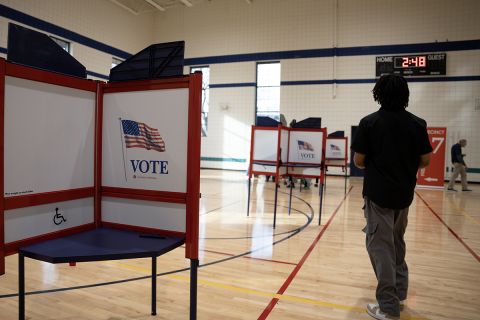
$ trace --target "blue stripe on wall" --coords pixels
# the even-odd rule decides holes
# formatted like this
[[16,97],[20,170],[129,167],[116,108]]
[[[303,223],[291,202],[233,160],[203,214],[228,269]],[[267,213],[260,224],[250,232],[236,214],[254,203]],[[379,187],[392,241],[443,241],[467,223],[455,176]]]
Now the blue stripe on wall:
[[[377,82],[375,78],[371,78],[369,79],[353,79],[321,80],[312,80],[290,81],[282,81],[281,84],[283,86],[306,85],[314,85],[331,84],[335,83],[340,84],[352,84],[373,83]],[[480,76],[446,76],[444,77],[421,77],[417,78],[411,77],[406,77],[408,82],[429,82],[452,81],[476,81],[480,80]]]
[[[374,83],[377,81],[374,77],[369,79],[343,79],[309,80],[287,81],[281,81],[281,86],[309,85],[321,85],[337,83],[338,84],[351,84]],[[407,77],[407,82],[430,82],[453,81],[480,81],[480,76],[444,76],[442,77]],[[227,88],[250,87],[256,87],[256,82],[248,82],[246,83],[234,83],[214,84],[210,84],[210,88],[214,89],[217,88]],[[107,80],[109,79],[109,75],[104,75],[96,72],[87,70],[87,75],[88,75]],[[7,54],[7,49],[0,46],[0,53]]]
[[480,40],[466,40],[464,41],[438,42],[430,43],[406,44],[388,45],[332,48],[286,51],[243,54],[216,56],[193,58],[185,59],[185,65],[191,65],[212,64],[270,60],[298,59],[303,58],[331,57],[335,55],[340,56],[375,55],[409,53],[448,51],[475,50],[480,49]]
[[464,41],[436,42],[427,43],[405,44],[369,46],[337,48],[337,56],[343,56],[368,55],[400,54],[405,53],[436,52],[471,50],[480,49],[480,40],[466,40]]
[[225,84],[211,84],[210,83],[209,88],[224,88],[241,87],[255,87],[256,85],[256,83],[227,83]]
[[8,19],[30,26],[48,33],[54,34],[61,37],[95,49],[112,55],[120,58],[125,59],[131,56],[131,54],[125,51],[113,47],[74,32],[24,13],[0,4],[0,15]]
[[109,76],[98,73],[92,71],[88,71],[87,69],[87,75],[93,76],[99,78],[107,80],[109,80]]
[[324,49],[296,50],[291,51],[271,52],[244,54],[217,56],[194,58],[185,59],[184,61],[185,65],[194,65],[209,64],[226,63],[238,62],[259,61],[269,60],[290,59],[307,58],[322,57],[326,57],[333,56],[334,48],[326,48]]
[[[472,40],[423,43],[349,47],[283,51],[240,54],[217,56],[190,58],[184,60],[185,65],[194,65],[260,61],[290,59],[311,58],[341,56],[374,55],[428,52],[471,50],[480,49],[480,39]],[[0,15],[6,18],[64,38],[106,53],[125,59],[132,55],[128,52],[121,50],[40,19],[0,4]],[[409,81],[415,82],[434,81],[467,81],[478,80],[478,76],[468,76],[466,77],[441,77],[425,79],[426,78],[413,78]],[[305,81],[284,81],[281,85],[331,84],[334,80],[307,80]],[[213,84],[210,88],[244,87],[255,86],[255,83],[236,83],[232,84]],[[374,83],[375,79],[345,79],[336,81],[336,83]],[[90,75],[105,79],[109,77],[89,71]],[[0,53],[7,53],[5,48],[0,48]]]

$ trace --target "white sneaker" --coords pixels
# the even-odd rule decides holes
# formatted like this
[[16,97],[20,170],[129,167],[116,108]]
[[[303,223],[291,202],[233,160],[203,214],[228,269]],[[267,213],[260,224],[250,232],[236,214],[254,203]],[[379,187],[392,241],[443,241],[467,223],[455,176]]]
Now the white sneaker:
[[397,320],[401,318],[399,317],[392,316],[382,311],[381,310],[378,303],[374,303],[372,304],[367,304],[367,313],[374,318],[380,320]]

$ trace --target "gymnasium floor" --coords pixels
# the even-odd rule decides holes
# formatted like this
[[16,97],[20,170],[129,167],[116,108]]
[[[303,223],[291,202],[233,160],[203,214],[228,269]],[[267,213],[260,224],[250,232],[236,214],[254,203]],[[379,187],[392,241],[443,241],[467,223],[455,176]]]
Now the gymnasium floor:
[[[329,177],[323,209],[322,226],[318,226],[318,189],[294,191],[292,216],[287,214],[288,198],[285,186],[280,189],[276,230],[272,230],[274,183],[265,183],[263,176],[253,184],[251,215],[246,217],[246,178],[243,173],[202,169],[201,191],[202,195],[201,208],[198,319],[371,319],[365,312],[366,303],[373,302],[376,282],[364,246],[361,179],[350,179],[348,193],[344,198],[343,178]],[[471,194],[418,189],[410,211],[407,233],[407,260],[410,270],[410,292],[401,319],[480,319],[480,186],[471,184]],[[183,250],[176,250],[158,258],[158,315],[154,318],[150,314],[150,260],[146,259],[85,263],[79,263],[75,268],[64,265],[54,265],[26,259],[26,290],[31,293],[26,299],[27,319],[188,319],[189,272],[182,269],[189,267],[189,261],[183,258]],[[17,255],[7,258],[7,275],[0,277],[0,320],[17,319]]]

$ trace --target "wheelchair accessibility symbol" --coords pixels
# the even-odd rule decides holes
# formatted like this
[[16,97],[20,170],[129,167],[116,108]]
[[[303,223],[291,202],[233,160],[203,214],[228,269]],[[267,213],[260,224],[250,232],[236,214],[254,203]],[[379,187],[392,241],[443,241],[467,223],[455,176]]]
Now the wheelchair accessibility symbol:
[[56,212],[53,218],[53,221],[55,225],[59,225],[67,221],[63,215],[58,212],[59,209],[57,208],[55,208],[55,212]]

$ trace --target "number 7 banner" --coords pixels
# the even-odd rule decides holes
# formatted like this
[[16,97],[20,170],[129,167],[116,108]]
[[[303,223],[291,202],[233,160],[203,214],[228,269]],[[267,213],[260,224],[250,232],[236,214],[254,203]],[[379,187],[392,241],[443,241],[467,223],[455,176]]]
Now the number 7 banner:
[[427,130],[430,142],[433,149],[431,156],[430,165],[427,167],[419,170],[417,176],[417,186],[423,187],[440,188],[444,188],[445,171],[446,127],[429,127]]

